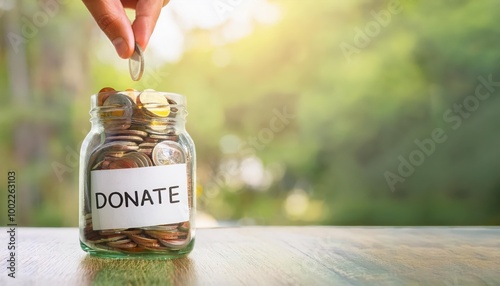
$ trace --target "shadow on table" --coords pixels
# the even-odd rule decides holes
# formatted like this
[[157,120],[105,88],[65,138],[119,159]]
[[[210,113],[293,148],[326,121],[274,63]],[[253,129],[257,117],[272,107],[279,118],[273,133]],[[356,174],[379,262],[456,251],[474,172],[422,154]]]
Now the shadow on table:
[[163,285],[196,284],[192,261],[187,257],[171,260],[154,260],[132,259],[105,259],[93,257],[88,255],[82,260],[80,265],[83,271],[85,277],[82,277],[82,280],[93,285]]

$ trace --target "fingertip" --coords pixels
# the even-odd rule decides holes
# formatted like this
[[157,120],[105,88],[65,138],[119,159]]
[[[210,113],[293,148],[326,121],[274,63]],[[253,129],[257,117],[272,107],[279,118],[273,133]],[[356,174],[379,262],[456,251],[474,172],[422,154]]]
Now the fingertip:
[[112,44],[113,44],[116,50],[116,51],[121,58],[125,58],[127,56],[128,52],[128,46],[124,39],[121,37],[115,38],[117,39],[112,40]]
[[[136,8],[136,18],[132,25],[132,29],[134,34],[135,40],[143,50],[145,50],[152,35],[161,11],[162,7],[162,2],[155,2],[156,5],[152,5],[147,1],[138,1]],[[163,1],[163,5],[166,5],[165,1]]]
[[141,47],[143,51],[145,51],[148,44],[151,33],[148,29],[134,23],[133,28],[133,30],[135,38],[135,42]]
[[121,37],[118,37],[111,41],[115,48],[117,53],[121,58],[126,59],[130,58],[132,55],[134,51],[134,43],[132,39],[125,40],[125,39]]

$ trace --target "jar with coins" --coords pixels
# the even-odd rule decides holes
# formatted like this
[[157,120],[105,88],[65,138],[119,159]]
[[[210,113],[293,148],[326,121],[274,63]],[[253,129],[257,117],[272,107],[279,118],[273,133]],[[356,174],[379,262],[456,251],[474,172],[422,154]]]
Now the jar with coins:
[[92,128],[82,144],[80,160],[80,241],[82,249],[95,256],[117,258],[131,258],[135,257],[167,259],[185,256],[193,249],[195,238],[195,169],[196,161],[194,144],[185,127],[187,113],[185,97],[177,94],[147,90],[141,92],[133,90],[117,91],[111,88],[105,88],[91,97],[91,118]]

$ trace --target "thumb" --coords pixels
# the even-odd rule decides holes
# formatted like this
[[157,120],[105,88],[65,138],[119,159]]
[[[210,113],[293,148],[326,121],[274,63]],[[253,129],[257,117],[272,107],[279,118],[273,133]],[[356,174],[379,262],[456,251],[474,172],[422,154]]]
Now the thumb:
[[134,37],[131,24],[125,13],[124,7],[119,0],[95,1],[97,0],[82,0],[94,18],[96,22],[101,29],[107,36],[113,44],[119,56],[125,59],[130,57],[134,50]]

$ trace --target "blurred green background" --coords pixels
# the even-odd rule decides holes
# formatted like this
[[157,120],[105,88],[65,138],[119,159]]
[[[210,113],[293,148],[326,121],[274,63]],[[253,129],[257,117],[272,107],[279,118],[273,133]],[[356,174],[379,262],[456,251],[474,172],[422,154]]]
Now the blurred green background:
[[152,89],[181,93],[188,98],[188,130],[196,143],[198,159],[198,206],[201,225],[288,225],[317,224],[340,225],[500,225],[500,219],[500,120],[500,28],[498,24],[498,1],[403,1],[189,0],[174,0],[165,7],[147,51],[145,74],[141,82],[130,81],[127,61],[119,58],[80,1],[30,1],[0,0],[0,90],[1,224],[7,224],[7,170],[16,170],[18,223],[30,226],[77,226],[78,217],[78,155],[81,143],[89,129],[90,95],[109,85],[117,89]]

